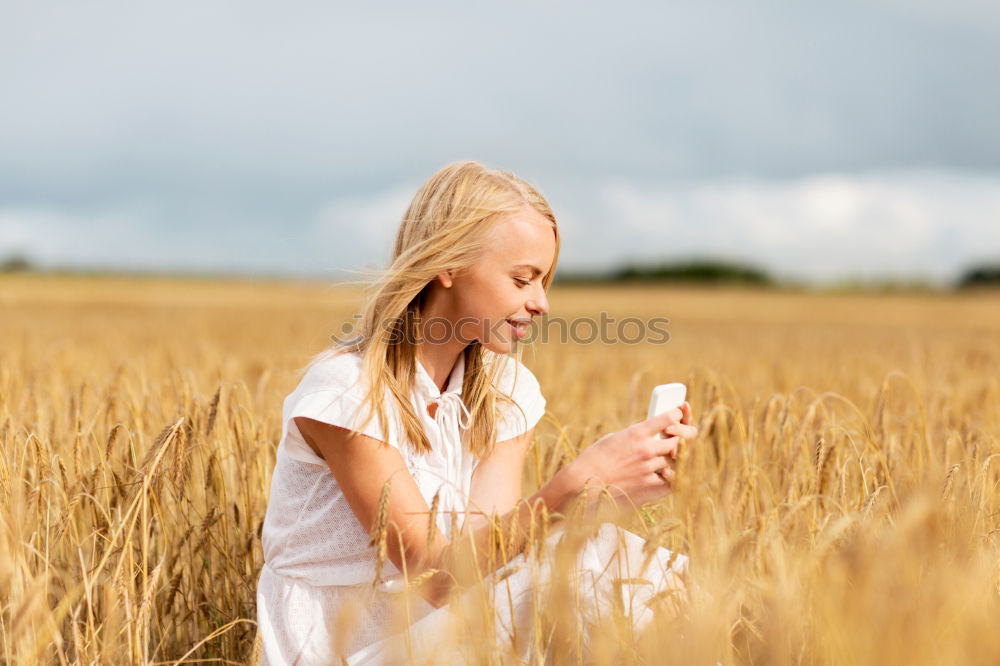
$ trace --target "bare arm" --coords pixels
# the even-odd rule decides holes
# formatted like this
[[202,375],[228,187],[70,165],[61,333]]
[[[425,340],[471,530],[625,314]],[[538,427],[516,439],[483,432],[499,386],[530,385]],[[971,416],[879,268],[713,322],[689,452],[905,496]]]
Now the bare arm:
[[[450,543],[439,530],[430,530],[430,510],[399,452],[381,441],[305,417],[295,417],[296,424],[305,439],[326,461],[353,512],[365,530],[371,535],[377,523],[383,487],[389,481],[388,503],[384,522],[388,526],[386,556],[401,571],[405,571],[412,578],[429,569],[439,570],[442,574],[431,576],[420,592],[431,603],[438,606],[444,603],[457,572],[450,566],[449,549],[456,550],[457,544]],[[555,513],[579,491],[576,482],[564,469],[527,501],[536,507],[542,502],[550,512]],[[483,558],[482,564],[486,567],[488,559],[485,546],[489,543],[489,526],[484,522],[475,528],[463,531],[467,546],[474,545]],[[516,524],[530,525],[531,510],[523,503],[519,512],[508,511],[504,517]]]
[[476,466],[472,478],[470,492],[470,516],[467,524],[473,528],[486,524],[491,514],[504,515],[513,509],[522,496],[522,474],[527,451],[533,438],[534,427],[521,435],[497,443],[489,454],[481,459]]
[[[431,569],[437,570],[420,588],[421,594],[435,606],[443,605],[454,582],[469,583],[468,575],[482,576],[489,572],[495,553],[490,552],[491,527],[487,523],[470,528],[450,542],[438,531],[430,529],[430,510],[398,451],[375,439],[305,417],[295,417],[296,424],[305,439],[326,461],[353,512],[365,530],[371,535],[378,519],[383,486],[389,481],[388,503],[384,514],[387,543],[386,557],[411,578]],[[679,423],[683,415],[680,409],[670,411],[603,437],[593,444],[525,501],[519,503],[501,516],[500,522],[512,539],[508,543],[508,557],[524,548],[531,524],[543,505],[554,521],[590,481],[606,484],[640,504],[665,494],[670,489],[655,471],[669,465],[668,456],[675,452],[680,436],[658,439],[652,436],[670,425]],[[500,503],[509,502],[513,492],[505,491]],[[516,444],[509,455],[516,455]]]

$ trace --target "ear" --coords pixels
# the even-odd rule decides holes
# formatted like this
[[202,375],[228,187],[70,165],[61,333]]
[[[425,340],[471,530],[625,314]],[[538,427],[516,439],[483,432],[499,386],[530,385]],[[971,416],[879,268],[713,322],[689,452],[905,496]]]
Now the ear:
[[451,288],[453,284],[453,275],[452,271],[447,271],[437,274],[437,279],[442,286],[446,288]]

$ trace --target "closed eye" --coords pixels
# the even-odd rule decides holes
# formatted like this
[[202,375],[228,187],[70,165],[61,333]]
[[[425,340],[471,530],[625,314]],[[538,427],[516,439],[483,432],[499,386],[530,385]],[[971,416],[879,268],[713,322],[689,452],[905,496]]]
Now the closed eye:
[[530,284],[530,281],[525,280],[518,278],[514,278],[515,282],[520,286],[526,286]]

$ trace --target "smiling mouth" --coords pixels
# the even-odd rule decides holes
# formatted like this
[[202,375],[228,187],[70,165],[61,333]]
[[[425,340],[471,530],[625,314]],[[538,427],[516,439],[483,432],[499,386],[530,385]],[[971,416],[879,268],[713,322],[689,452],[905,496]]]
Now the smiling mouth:
[[515,332],[519,337],[523,337],[527,332],[528,327],[531,322],[525,321],[520,321],[516,320],[506,319],[507,323],[512,327]]

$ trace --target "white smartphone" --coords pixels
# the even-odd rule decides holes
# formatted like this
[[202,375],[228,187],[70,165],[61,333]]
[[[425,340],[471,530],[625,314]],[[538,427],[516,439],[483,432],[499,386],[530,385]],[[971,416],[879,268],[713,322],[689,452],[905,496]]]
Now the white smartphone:
[[[669,383],[656,386],[652,392],[647,419],[664,412],[682,405],[686,397],[686,386],[682,383]],[[665,438],[662,432],[656,435],[657,438]]]

